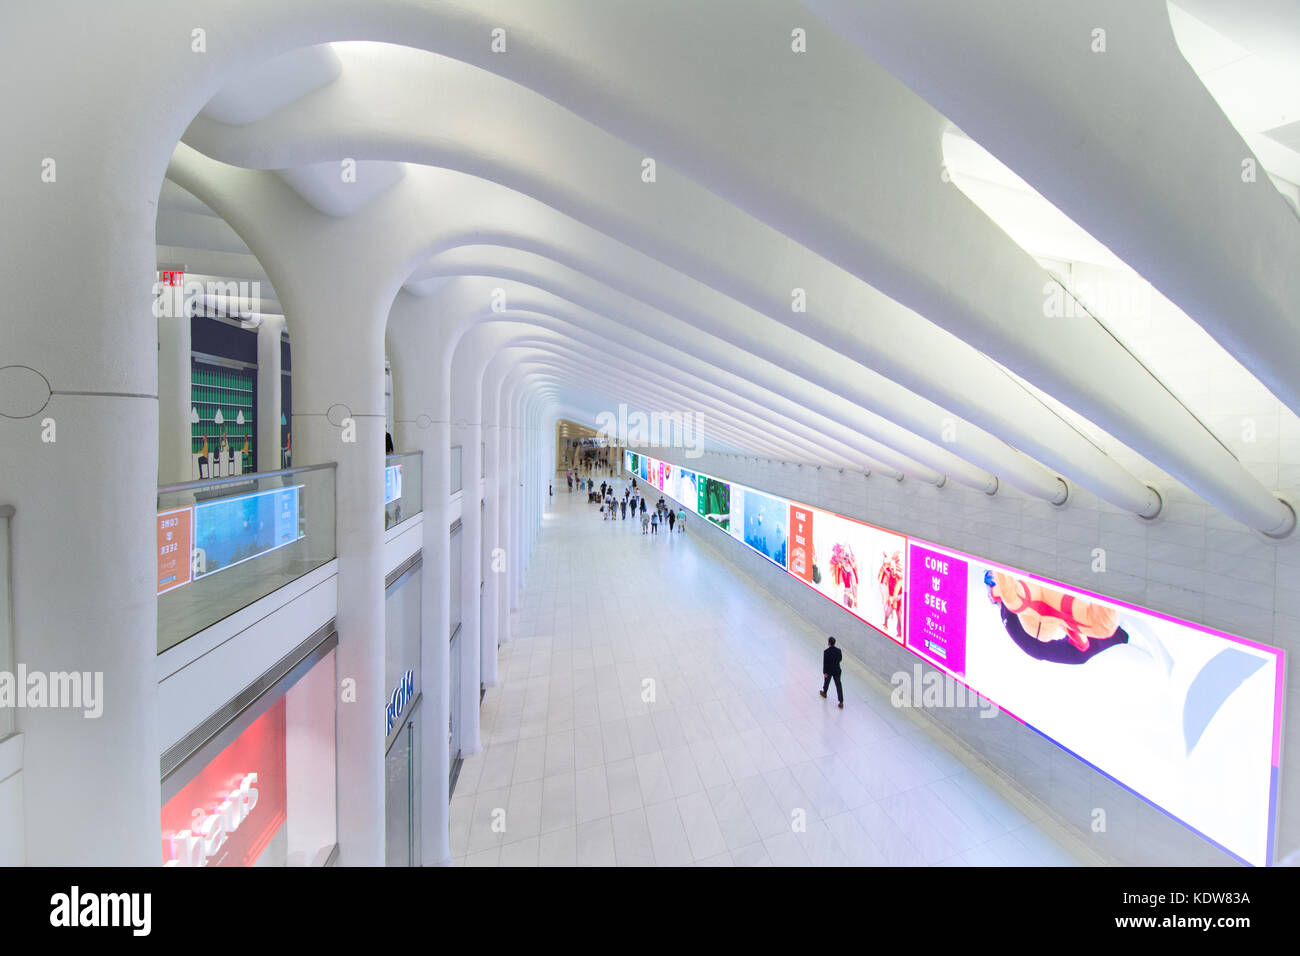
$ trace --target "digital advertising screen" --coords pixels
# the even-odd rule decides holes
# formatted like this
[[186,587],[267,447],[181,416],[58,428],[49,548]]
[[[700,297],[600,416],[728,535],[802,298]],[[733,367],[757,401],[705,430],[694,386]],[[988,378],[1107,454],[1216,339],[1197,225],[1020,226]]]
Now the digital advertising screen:
[[665,462],[664,467],[662,491],[665,497],[674,501],[680,500],[680,483],[681,469],[675,464]]
[[697,511],[698,504],[697,473],[686,469],[679,469],[678,492],[676,499],[683,507],[693,512]]
[[192,550],[191,545],[193,513],[191,507],[186,507],[157,513],[157,594],[162,594],[189,583],[191,579],[191,566]]
[[401,465],[386,466],[385,473],[385,504],[388,504],[402,497],[402,484]]
[[833,513],[792,502],[787,508],[790,545],[789,572],[896,642],[903,643],[905,633],[907,540],[904,536]]
[[195,579],[220,571],[297,541],[300,536],[299,517],[299,493],[301,486],[292,486],[194,504],[194,547],[201,552],[201,560],[196,562]]
[[728,483],[700,474],[697,477],[697,513],[722,529],[729,532],[730,518],[730,487]]
[[1271,859],[1280,751],[1284,659],[1275,649],[912,538],[910,548],[908,647],[952,674],[1025,724],[1247,863],[1265,866]]
[[658,487],[888,637],[954,677],[1022,723],[1248,865],[1272,863],[1280,762],[1286,659],[1277,649],[832,513],[674,466],[650,460],[650,474]]
[[787,568],[789,513],[789,504],[785,499],[776,498],[750,488],[733,485],[731,499],[731,532],[752,549],[763,555],[783,569]]

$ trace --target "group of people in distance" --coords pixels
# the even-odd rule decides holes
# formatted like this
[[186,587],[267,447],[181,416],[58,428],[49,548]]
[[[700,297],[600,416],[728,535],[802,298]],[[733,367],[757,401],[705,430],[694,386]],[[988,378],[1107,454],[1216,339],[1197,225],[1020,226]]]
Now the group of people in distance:
[[570,465],[572,461],[571,472],[576,481],[580,471],[585,474],[596,474],[607,469],[611,477],[614,473],[614,468],[607,449],[598,452],[587,448],[583,454],[578,454],[576,447],[572,456],[566,452],[564,456],[564,464],[566,468],[566,474],[570,473]]
[[[661,525],[667,525],[669,535],[675,530],[681,534],[685,531],[686,512],[684,508],[674,512],[661,495],[653,511],[648,508],[647,499],[642,496],[635,477],[625,486],[620,499],[612,483],[602,481],[598,489],[590,477],[581,477],[574,471],[565,471],[569,493],[573,492],[576,484],[578,491],[587,491],[589,503],[600,503],[601,520],[627,520],[629,510],[635,520],[640,513],[643,534],[657,534]],[[830,637],[823,656],[823,673],[824,681],[820,696],[826,699],[831,682],[835,684],[840,710],[844,707],[841,670],[842,652],[836,645],[835,637]],[[882,585],[888,587],[889,598],[893,596],[892,580],[887,572],[891,569],[887,560],[880,574]]]
[[643,534],[657,534],[660,526],[667,526],[668,533],[685,531],[686,513],[684,509],[675,511],[661,495],[653,510],[649,508],[647,499],[642,496],[635,477],[625,487],[620,498],[612,483],[602,481],[598,489],[595,485],[594,479],[581,477],[571,471],[566,473],[566,480],[570,494],[574,491],[575,483],[579,491],[586,490],[589,503],[599,503],[603,520],[626,520],[630,511],[634,521],[640,515]]

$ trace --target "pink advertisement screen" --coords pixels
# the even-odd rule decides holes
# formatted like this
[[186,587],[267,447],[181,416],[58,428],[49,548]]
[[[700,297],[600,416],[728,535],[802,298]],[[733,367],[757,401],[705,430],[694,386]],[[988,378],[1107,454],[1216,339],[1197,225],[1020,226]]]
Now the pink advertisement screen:
[[907,646],[1029,726],[1245,862],[1260,866],[1271,862],[1279,757],[1284,658],[1278,650],[939,546],[910,539]]

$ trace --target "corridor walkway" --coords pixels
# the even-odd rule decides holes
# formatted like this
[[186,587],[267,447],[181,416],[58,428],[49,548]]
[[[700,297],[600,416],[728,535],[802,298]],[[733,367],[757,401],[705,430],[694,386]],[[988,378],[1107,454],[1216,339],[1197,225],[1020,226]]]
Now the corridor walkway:
[[819,696],[822,635],[692,537],[698,519],[689,514],[686,534],[642,536],[639,521],[605,522],[586,496],[566,491],[562,472],[527,578],[511,642],[500,649],[500,686],[487,690],[482,713],[484,751],[465,760],[452,801],[451,842],[457,865],[1070,865],[1091,860],[1073,839],[1003,784],[949,750],[915,713],[898,710],[846,655],[844,711]]

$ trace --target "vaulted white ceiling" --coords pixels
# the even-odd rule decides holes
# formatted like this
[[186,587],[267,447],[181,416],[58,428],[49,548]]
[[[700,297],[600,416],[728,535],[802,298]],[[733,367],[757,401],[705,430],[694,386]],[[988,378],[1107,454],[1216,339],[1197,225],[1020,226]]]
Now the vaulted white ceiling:
[[[303,46],[241,76],[213,97],[184,135],[159,201],[159,266],[264,282],[265,312],[279,305],[257,253],[195,193],[216,196],[226,165],[280,178],[312,208],[340,220],[370,214],[392,189],[429,222],[427,254],[406,278],[403,294],[470,315],[482,287],[509,287],[511,308],[499,320],[556,407],[577,420],[629,401],[647,409],[700,411],[715,448],[1060,502],[1073,484],[1126,511],[1152,515],[1161,501],[1149,487],[1178,485],[1251,528],[1283,534],[1295,519],[1274,497],[1276,481],[1244,464],[1214,402],[1167,352],[1160,333],[1179,328],[1202,360],[1230,369],[1287,417],[1300,410],[1300,390],[1281,373],[1300,352],[1298,281],[1265,262],[1247,276],[1227,256],[1217,279],[1241,288],[1246,314],[1231,319],[1179,261],[1175,230],[1190,205],[1230,200],[1173,189],[1155,195],[1131,241],[1090,232],[1080,210],[1113,201],[1121,184],[1089,171],[1088,150],[1108,151],[1103,133],[1085,127],[1090,61],[1057,62],[1034,94],[981,113],[968,102],[1001,86],[977,61],[910,59],[902,69],[885,49],[958,42],[925,4],[805,2],[597,6],[549,40],[571,73],[548,73],[514,62],[360,40]],[[1200,0],[1189,0],[1163,20],[1105,4],[1152,58],[1184,55],[1205,86],[1178,86],[1155,74],[1123,104],[1127,125],[1153,131],[1140,164],[1203,176],[1198,155],[1254,151],[1276,185],[1196,237],[1211,254],[1254,228],[1279,249],[1300,248],[1300,222],[1287,201],[1300,174],[1294,86],[1277,89],[1299,60],[1278,63],[1300,28],[1264,3],[1250,5],[1254,16],[1226,22]],[[1063,323],[1044,310],[1055,282],[1127,283],[1154,296],[1157,316],[1108,314],[1099,297],[1079,294],[1093,309]],[[1032,140],[1042,106],[1059,101],[1081,118],[1070,149],[1082,171],[1042,170],[1041,152],[1002,144]],[[1221,125],[1183,130],[1177,142],[1143,109],[1161,97],[1194,101],[1209,88]],[[1064,32],[1079,24],[1024,1],[979,15]],[[1011,80],[1045,68],[1025,43],[1001,58]],[[1143,48],[1110,61],[1141,78]],[[806,30],[808,53],[791,51],[791,30]],[[518,3],[520,25],[533,22],[537,5]]]

